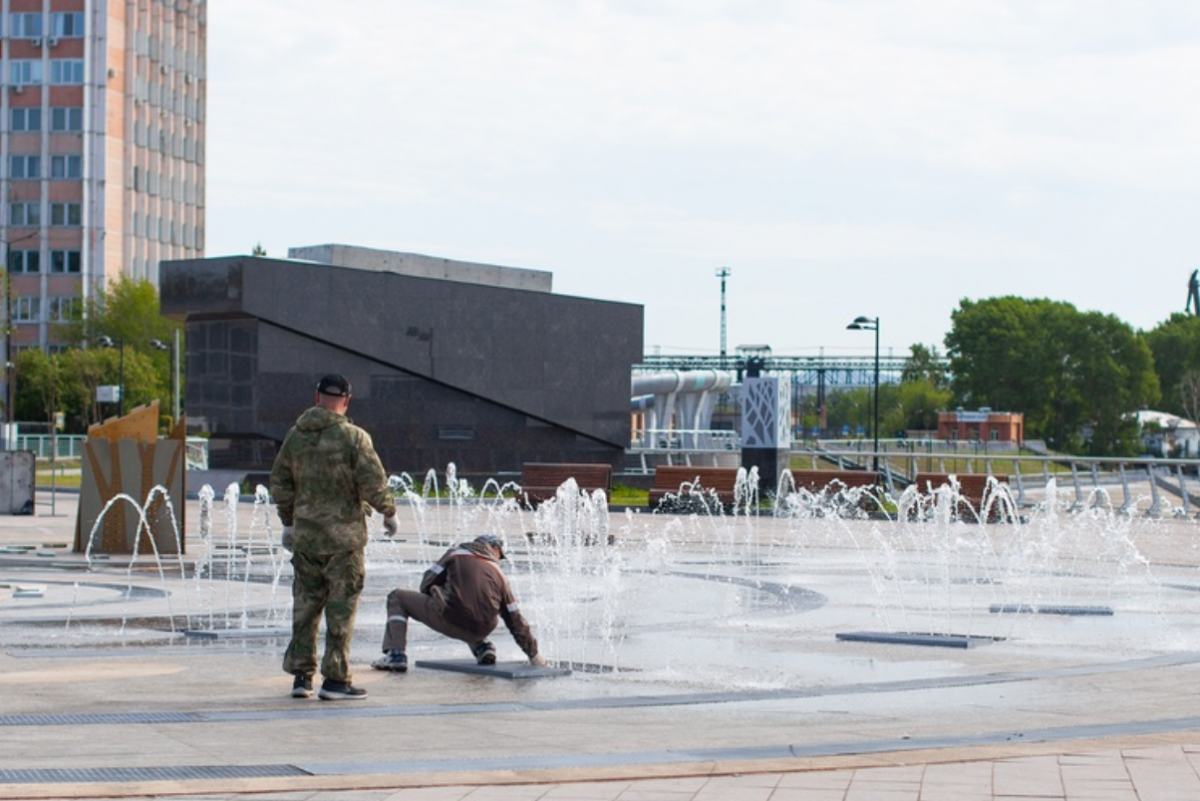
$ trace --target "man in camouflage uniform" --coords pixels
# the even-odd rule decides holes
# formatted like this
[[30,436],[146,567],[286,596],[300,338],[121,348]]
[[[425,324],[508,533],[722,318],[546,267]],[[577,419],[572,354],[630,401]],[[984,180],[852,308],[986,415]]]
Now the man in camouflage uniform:
[[418,592],[396,589],[389,594],[387,601],[388,618],[383,641],[383,656],[371,663],[376,669],[403,672],[407,669],[406,643],[409,618],[416,619],[438,632],[469,644],[478,664],[490,665],[496,662],[496,652],[492,643],[486,639],[501,618],[533,665],[543,666],[548,663],[539,652],[537,641],[521,612],[499,564],[504,557],[502,541],[494,534],[484,534],[450,549],[425,572]]
[[350,382],[338,373],[324,376],[317,385],[316,404],[302,413],[282,444],[270,475],[270,491],[283,527],[282,546],[293,553],[293,633],[283,661],[283,670],[294,675],[292,697],[305,698],[312,696],[312,677],[317,668],[316,651],[319,624],[323,613],[326,621],[326,645],[320,668],[324,679],[318,695],[324,700],[365,698],[367,691],[352,684],[349,657],[358,600],[365,582],[364,551],[368,539],[366,519],[372,508],[383,514],[386,534],[391,537],[398,529],[395,501],[388,490],[387,477],[369,435],[345,417],[351,395]]

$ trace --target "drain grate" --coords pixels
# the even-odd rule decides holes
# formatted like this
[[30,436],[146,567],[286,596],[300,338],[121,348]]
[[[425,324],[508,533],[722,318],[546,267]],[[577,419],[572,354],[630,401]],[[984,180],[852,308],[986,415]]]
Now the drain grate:
[[194,713],[104,713],[98,714],[53,715],[0,715],[0,726],[79,725],[148,723],[189,723],[203,721],[202,717]]
[[30,784],[108,782],[182,781],[189,780],[297,777],[310,776],[309,772],[290,765],[253,765],[246,766],[127,767],[60,769],[20,769],[14,770],[0,769],[0,784]]

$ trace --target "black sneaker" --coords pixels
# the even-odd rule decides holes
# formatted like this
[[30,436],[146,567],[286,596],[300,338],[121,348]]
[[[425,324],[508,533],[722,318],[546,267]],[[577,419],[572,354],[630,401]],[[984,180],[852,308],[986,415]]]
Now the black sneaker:
[[479,665],[493,665],[496,661],[496,652],[493,644],[486,640],[484,640],[472,647],[472,651]]
[[301,673],[295,673],[291,696],[294,698],[308,698],[312,696],[313,692],[312,678]]
[[379,670],[398,672],[406,672],[407,668],[407,660],[406,656],[402,651],[394,650],[385,651],[383,655],[372,662],[372,667]]
[[367,697],[367,690],[353,686],[352,683],[325,679],[317,696],[322,700],[352,700],[363,699]]

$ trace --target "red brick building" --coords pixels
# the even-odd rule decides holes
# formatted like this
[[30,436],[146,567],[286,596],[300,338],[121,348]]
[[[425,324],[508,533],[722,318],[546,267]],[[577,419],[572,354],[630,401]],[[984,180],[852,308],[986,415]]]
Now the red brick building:
[[1024,443],[1024,421],[1022,413],[1006,412],[996,412],[985,407],[975,411],[956,410],[939,412],[938,419],[938,438],[944,440],[986,441]]

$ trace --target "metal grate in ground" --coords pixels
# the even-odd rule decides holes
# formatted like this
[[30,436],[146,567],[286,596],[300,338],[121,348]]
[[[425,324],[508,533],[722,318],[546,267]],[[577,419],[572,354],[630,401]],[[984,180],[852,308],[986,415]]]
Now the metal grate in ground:
[[125,767],[62,769],[0,769],[0,784],[44,784],[110,782],[183,781],[194,780],[262,778],[297,777],[312,775],[306,771],[291,765],[252,765],[244,766]]
[[114,713],[55,715],[0,715],[0,726],[32,726],[118,724],[175,723],[187,723],[200,722],[205,718],[195,713]]

